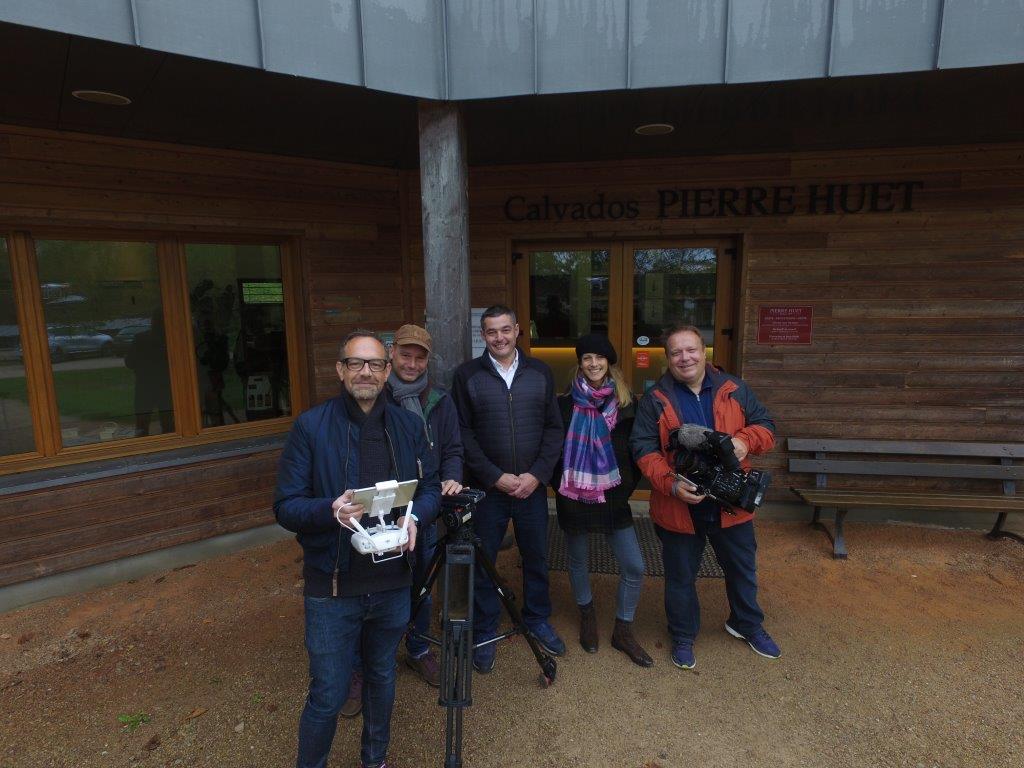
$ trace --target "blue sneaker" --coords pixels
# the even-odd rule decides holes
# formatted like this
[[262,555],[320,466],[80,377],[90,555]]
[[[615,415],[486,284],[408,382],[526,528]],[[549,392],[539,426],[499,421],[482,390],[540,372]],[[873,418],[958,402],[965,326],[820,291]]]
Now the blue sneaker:
[[[493,670],[495,663],[497,646],[497,642],[491,642],[486,645],[474,648],[473,653],[473,667],[477,672],[485,674]],[[474,637],[474,644],[492,639],[496,636],[494,632],[486,632]]]
[[759,655],[766,658],[776,659],[781,656],[781,650],[768,633],[763,628],[759,628],[748,636],[745,636],[731,627],[727,622],[724,629],[731,635],[736,638],[746,641],[750,648]]
[[682,669],[689,670],[693,670],[696,664],[692,641],[676,643],[671,654],[671,659],[674,665]]
[[565,653],[566,647],[564,642],[558,635],[550,624],[546,622],[541,622],[528,628],[529,633],[534,637],[542,648],[548,653],[555,656],[561,656]]

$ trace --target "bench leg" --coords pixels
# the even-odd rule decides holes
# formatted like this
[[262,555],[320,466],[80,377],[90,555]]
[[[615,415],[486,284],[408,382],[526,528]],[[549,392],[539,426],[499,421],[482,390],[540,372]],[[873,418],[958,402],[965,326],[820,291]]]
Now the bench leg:
[[844,536],[844,521],[848,510],[837,508],[835,515],[835,531],[833,539],[833,555],[835,559],[847,559],[848,553]]
[[829,539],[833,546],[833,555],[834,559],[847,559],[848,555],[844,534],[844,521],[847,513],[846,509],[837,508],[835,513],[834,526],[834,534],[820,519],[821,508],[816,506],[813,515],[810,525],[813,527],[823,531]]
[[987,535],[988,539],[996,540],[1003,538],[1011,538],[1023,544],[1024,544],[1024,537],[1014,532],[1003,530],[1003,526],[1007,517],[1007,513],[1003,512],[998,514],[997,520],[992,530]]

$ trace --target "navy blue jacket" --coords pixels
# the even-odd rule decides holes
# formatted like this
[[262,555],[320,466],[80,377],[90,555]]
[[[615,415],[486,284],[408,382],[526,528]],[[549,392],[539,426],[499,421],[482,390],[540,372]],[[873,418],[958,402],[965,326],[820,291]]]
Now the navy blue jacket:
[[[420,401],[426,420],[426,434],[430,447],[439,466],[439,477],[440,481],[453,480],[462,484],[464,452],[459,426],[458,415],[454,402],[449,394],[441,387],[430,387],[421,394]],[[390,387],[386,387],[389,401],[401,406],[393,398]]]
[[[349,531],[341,527],[333,515],[332,503],[342,492],[357,485],[359,474],[359,425],[351,421],[341,397],[336,397],[306,411],[295,420],[280,458],[274,504],[275,517],[281,526],[293,532],[304,551],[305,595],[317,596],[337,594],[338,578],[348,572],[351,547]],[[440,487],[436,463],[418,417],[394,404],[385,402],[385,431],[391,451],[396,480],[420,480],[414,496],[413,512],[424,528],[436,519],[440,503]]]
[[546,363],[519,353],[519,364],[509,390],[486,351],[482,355],[463,364],[456,370],[451,393],[458,411],[466,464],[466,484],[490,491],[503,473],[518,475],[528,471],[543,484],[548,483],[561,453],[563,441],[563,426],[555,394],[553,374]]

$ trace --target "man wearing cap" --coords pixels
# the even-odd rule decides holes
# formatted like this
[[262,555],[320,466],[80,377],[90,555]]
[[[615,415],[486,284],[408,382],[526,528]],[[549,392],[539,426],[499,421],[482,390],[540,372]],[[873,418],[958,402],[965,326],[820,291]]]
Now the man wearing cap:
[[[397,330],[391,352],[391,371],[387,380],[386,392],[388,400],[416,416],[438,467],[443,496],[461,492],[463,449],[454,402],[444,389],[429,385],[427,369],[433,341],[427,330],[417,325],[407,324]],[[434,687],[440,686],[440,667],[426,640],[406,635],[406,662],[425,682]],[[414,585],[420,581],[433,556],[436,545],[436,527],[428,524],[420,529],[416,549],[412,557]],[[356,665],[347,700],[341,711],[342,716],[353,717],[361,711],[362,701],[361,662],[357,648]],[[432,603],[429,595],[414,618],[416,631],[422,635],[429,630],[432,612]]]
[[[522,561],[523,579],[522,615],[528,630],[550,654],[561,656],[566,646],[548,621],[551,613],[547,559],[548,506],[545,483],[549,482],[563,445],[563,426],[556,399],[553,374],[548,364],[521,353],[516,344],[519,333],[515,312],[507,306],[497,305],[487,308],[481,316],[481,335],[487,348],[482,355],[461,365],[456,372],[452,388],[464,446],[467,484],[486,490],[487,497],[478,505],[473,524],[484,551],[493,561],[511,518]],[[480,672],[490,672],[495,662],[496,644],[486,642],[496,637],[501,609],[495,586],[478,563],[474,581],[474,667]]]
[[[429,383],[427,369],[432,347],[432,338],[425,328],[407,323],[396,332],[391,354],[392,371],[388,379],[387,390],[392,400],[414,414],[423,422],[430,447],[438,463],[443,495],[452,495],[462,491],[463,463],[463,448],[455,405],[448,392]],[[440,673],[438,664],[426,641],[411,637],[406,637],[407,664],[431,686],[440,687]],[[414,581],[421,579],[433,556],[436,543],[436,526],[423,528],[414,564]],[[423,634],[429,630],[431,616],[431,602],[429,595],[415,618],[416,631]]]

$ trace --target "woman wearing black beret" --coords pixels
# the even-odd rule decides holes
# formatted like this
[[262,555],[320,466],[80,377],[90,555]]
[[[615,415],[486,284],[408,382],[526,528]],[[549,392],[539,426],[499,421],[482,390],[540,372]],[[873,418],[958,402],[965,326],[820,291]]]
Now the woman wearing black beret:
[[576,345],[578,364],[568,390],[559,399],[566,435],[562,458],[554,479],[558,520],[567,540],[571,585],[581,615],[579,641],[584,650],[592,654],[598,650],[598,632],[588,570],[588,537],[591,532],[605,535],[616,557],[621,575],[617,594],[616,617],[611,644],[640,666],[650,667],[654,662],[633,636],[632,623],[640,595],[645,570],[628,500],[641,476],[632,459],[628,443],[634,417],[635,403],[617,363],[616,351],[608,339],[598,333],[581,336]]

